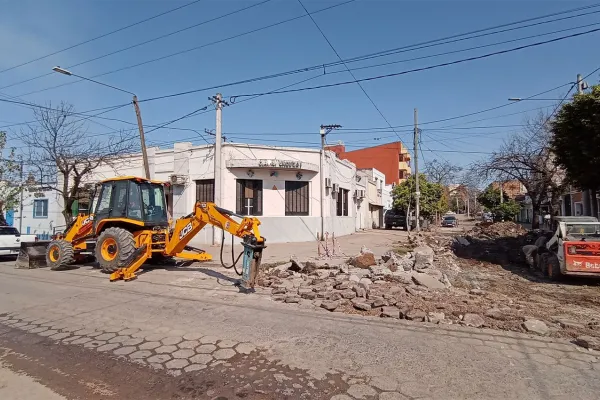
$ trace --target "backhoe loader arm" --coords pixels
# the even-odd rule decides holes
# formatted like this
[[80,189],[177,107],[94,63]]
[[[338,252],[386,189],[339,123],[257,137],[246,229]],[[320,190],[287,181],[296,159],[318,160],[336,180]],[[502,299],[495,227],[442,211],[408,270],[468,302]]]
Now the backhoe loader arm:
[[[264,238],[261,237],[258,228],[260,222],[257,218],[253,218],[240,216],[230,211],[217,207],[214,203],[206,202],[197,202],[192,213],[184,217],[177,219],[165,252],[168,255],[174,256],[184,251],[190,241],[202,228],[208,224],[215,226],[239,238],[252,238],[252,242],[259,244],[264,242]],[[234,221],[230,216],[236,216],[243,219],[241,222]]]

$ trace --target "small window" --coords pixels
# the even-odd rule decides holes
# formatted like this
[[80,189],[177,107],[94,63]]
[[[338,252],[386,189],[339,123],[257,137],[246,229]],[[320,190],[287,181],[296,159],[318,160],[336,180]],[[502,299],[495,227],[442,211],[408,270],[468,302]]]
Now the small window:
[[339,188],[337,195],[336,212],[337,217],[338,216],[348,216],[348,198],[349,190]]
[[33,217],[36,218],[47,218],[48,216],[48,200],[46,199],[37,199],[39,200],[34,200],[33,207]]
[[302,215],[307,216],[309,215],[309,182],[293,181],[285,181],[285,215],[296,216]]
[[196,201],[201,202],[214,202],[214,179],[208,179],[204,180],[196,180]]
[[262,196],[263,192],[263,180],[252,180],[238,179],[236,182],[236,213],[243,215],[261,216],[263,212]]

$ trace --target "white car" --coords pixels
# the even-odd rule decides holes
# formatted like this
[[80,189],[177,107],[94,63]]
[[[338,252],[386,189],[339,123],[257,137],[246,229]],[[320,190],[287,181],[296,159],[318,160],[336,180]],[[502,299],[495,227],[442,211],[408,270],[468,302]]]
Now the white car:
[[33,242],[37,241],[36,235],[21,235],[17,228],[9,226],[0,226],[0,256],[14,255],[18,255],[21,246],[21,242]]

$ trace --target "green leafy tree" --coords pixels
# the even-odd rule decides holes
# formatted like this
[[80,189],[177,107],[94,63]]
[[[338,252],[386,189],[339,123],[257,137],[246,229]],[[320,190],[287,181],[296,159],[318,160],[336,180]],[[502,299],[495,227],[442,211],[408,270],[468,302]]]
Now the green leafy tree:
[[[426,178],[424,174],[419,174],[420,194],[420,215],[427,218],[432,217],[436,212],[440,212],[447,207],[447,200],[444,200],[444,191],[442,185],[435,183],[429,182]],[[399,210],[406,212],[410,210],[414,210],[416,204],[415,193],[415,177],[413,174],[405,181],[395,187],[393,193],[394,203],[394,207]]]
[[[486,208],[491,211],[501,203],[500,198],[500,190],[495,188],[490,185],[484,191],[480,193],[477,197],[478,202]],[[503,194],[503,201],[505,202],[509,201],[509,199],[505,192]]]
[[521,207],[518,203],[511,199],[504,192],[502,198],[502,202],[499,200],[501,199],[500,190],[490,185],[484,191],[480,193],[477,199],[480,204],[493,213],[496,220],[512,220],[520,211]]
[[[591,190],[592,198],[596,198],[596,194],[600,188],[600,85],[595,85],[589,93],[575,95],[572,101],[562,106],[551,123],[552,138],[550,144],[555,157],[556,164],[565,170],[566,179],[581,189]],[[598,216],[597,204],[593,200],[592,204],[593,214]]]
[[19,203],[21,189],[23,185],[19,177],[21,167],[19,162],[16,158],[14,149],[6,149],[7,140],[7,136],[5,132],[0,131],[0,150],[2,157],[0,160],[0,226],[8,225],[5,218],[5,211],[16,208]]
[[492,209],[492,211],[496,220],[512,220],[515,216],[519,214],[521,208],[519,204],[513,200],[509,200],[509,201],[499,204]]

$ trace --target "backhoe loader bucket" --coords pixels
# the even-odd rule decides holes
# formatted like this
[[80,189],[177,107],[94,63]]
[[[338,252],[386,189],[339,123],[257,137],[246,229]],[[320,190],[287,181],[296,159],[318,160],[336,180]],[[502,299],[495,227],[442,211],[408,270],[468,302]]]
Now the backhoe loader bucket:
[[16,264],[16,268],[31,269],[48,266],[46,264],[46,251],[50,241],[37,241],[28,243],[22,242]]

